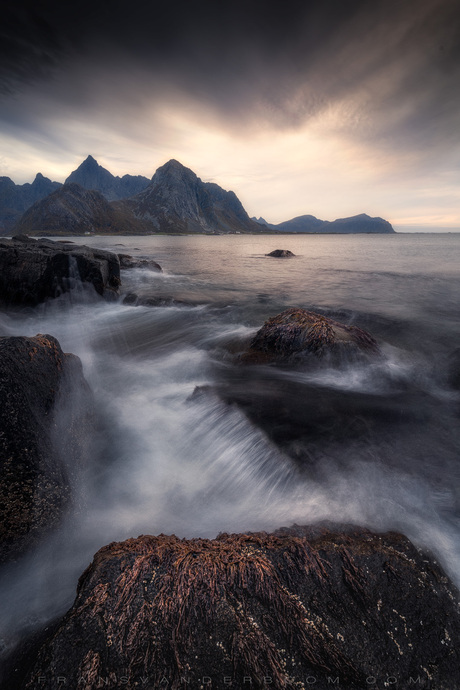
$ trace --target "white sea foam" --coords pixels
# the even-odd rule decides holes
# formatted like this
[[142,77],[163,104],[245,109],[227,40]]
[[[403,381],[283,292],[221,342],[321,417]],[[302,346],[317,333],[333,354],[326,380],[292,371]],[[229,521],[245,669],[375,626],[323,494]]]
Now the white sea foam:
[[[354,257],[337,255],[337,243],[309,238],[295,239],[302,247],[289,247],[301,256],[293,269],[288,262],[267,264],[243,253],[245,238],[239,238],[238,250],[231,254],[232,238],[206,238],[210,247],[222,246],[222,252],[207,257],[193,251],[190,238],[153,238],[152,256],[179,276],[134,272],[132,283],[169,284],[172,298],[187,292],[207,296],[207,306],[132,307],[97,300],[88,305],[82,295],[65,296],[39,309],[0,315],[0,335],[50,333],[58,338],[64,350],[79,355],[100,415],[91,461],[76,489],[86,509],[69,516],[60,529],[36,551],[2,572],[1,634],[7,645],[27,626],[62,612],[71,602],[79,576],[97,549],[109,542],[144,533],[175,533],[181,537],[212,537],[222,531],[270,530],[285,525],[322,521],[349,522],[380,530],[396,529],[437,555],[451,576],[460,584],[458,432],[453,404],[459,397],[437,373],[436,367],[456,341],[457,322],[413,320],[421,311],[413,274],[408,291],[403,272],[398,279],[383,278],[398,290],[388,298],[374,285],[369,329],[384,344],[384,358],[374,363],[309,371],[261,367],[258,375],[275,389],[293,381],[300,389],[294,402],[284,390],[276,404],[302,405],[303,395],[313,407],[315,390],[322,391],[331,423],[331,436],[318,435],[299,442],[308,466],[301,473],[286,446],[275,444],[269,430],[256,427],[240,405],[224,403],[214,388],[246,377],[224,354],[228,343],[247,341],[264,319],[293,304],[310,308],[315,304],[362,309],[369,295],[368,286],[357,282],[356,273],[340,274],[340,268]],[[333,437],[337,399],[346,409],[354,394],[364,396],[355,409],[364,432]],[[336,263],[341,283],[332,282],[323,272],[325,263]],[[250,238],[266,254],[270,238]],[[365,405],[373,398],[386,404],[368,412]],[[250,400],[252,383],[248,372],[246,390]],[[196,387],[208,386],[201,395],[192,395]],[[167,248],[175,243],[183,250],[177,253]],[[398,263],[399,244],[394,251],[394,264]],[[407,325],[399,320],[402,312],[408,316]],[[143,238],[142,253],[147,253],[147,239]],[[449,282],[449,295],[459,287]],[[361,246],[374,247],[364,237]],[[314,272],[310,256],[315,246]],[[187,265],[193,265],[193,275],[187,275]],[[440,346],[440,333],[449,341]]]

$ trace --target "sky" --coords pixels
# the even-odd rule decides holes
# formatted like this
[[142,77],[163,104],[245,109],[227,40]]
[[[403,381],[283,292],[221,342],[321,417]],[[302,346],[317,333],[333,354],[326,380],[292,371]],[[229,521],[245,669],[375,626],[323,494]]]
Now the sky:
[[275,4],[256,0],[154,0],[150,2],[85,0],[75,3],[52,0],[9,0],[3,5],[0,32],[0,173],[20,184],[32,181],[37,172],[61,182],[90,154],[114,175],[141,174],[150,178],[158,167],[173,157],[191,169],[204,181],[212,181],[237,194],[250,216],[261,216],[273,224],[307,213],[329,221],[363,212],[388,219],[396,229],[460,229],[460,8],[458,0],[279,0]]

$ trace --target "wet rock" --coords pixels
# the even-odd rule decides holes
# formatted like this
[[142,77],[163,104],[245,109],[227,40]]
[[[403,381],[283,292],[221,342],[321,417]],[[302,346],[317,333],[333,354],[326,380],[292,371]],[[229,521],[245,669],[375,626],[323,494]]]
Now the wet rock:
[[103,547],[80,579],[75,604],[40,649],[22,688],[55,688],[58,674],[71,687],[97,688],[102,683],[114,688],[123,683],[133,687],[224,687],[229,684],[237,690],[249,687],[295,688],[313,684],[321,688],[330,684],[351,690],[361,690],[371,682],[382,689],[387,684],[449,690],[460,685],[460,620],[458,594],[434,560],[418,551],[407,539],[398,533],[374,534],[361,528],[334,530],[296,526],[271,533],[221,535],[213,540],[202,539],[182,540],[174,536],[144,536]]
[[448,359],[448,381],[451,386],[456,390],[460,390],[460,348],[456,348],[450,355]]
[[9,239],[0,239],[0,302],[13,305],[28,305],[33,306],[50,298],[54,298],[71,289],[79,282],[93,286],[97,294],[107,297],[116,296],[120,285],[120,267],[117,255],[107,251],[71,244],[42,239],[38,240],[21,235]]
[[16,556],[33,544],[50,529],[57,525],[71,501],[71,487],[83,465],[91,426],[92,396],[82,374],[81,362],[75,355],[63,353],[58,341],[50,335],[38,335],[34,337],[0,337],[0,562]]
[[289,250],[285,250],[277,249],[265,255],[268,256],[280,258],[283,258],[295,256],[295,254]]
[[150,297],[140,296],[135,293],[127,293],[121,302],[125,305],[132,306],[165,307],[168,306],[195,306],[194,302],[177,299],[171,297],[161,296]]
[[162,268],[158,263],[151,259],[139,258],[124,254],[118,254],[121,269],[140,268],[151,270],[157,272],[162,272]]
[[[276,376],[265,367],[244,367],[240,372],[213,384],[196,387],[186,401],[203,405],[202,414],[206,415],[215,404],[224,412],[236,407],[282,451],[283,457],[291,460],[296,470],[307,473],[309,477],[323,476],[325,464],[334,463],[341,467],[363,455],[363,449],[372,443],[384,448],[388,446],[388,439],[401,434],[403,428],[411,448],[414,452],[418,447],[423,454],[426,441],[421,430],[429,424],[433,414],[433,408],[421,408],[419,399],[413,397],[410,393],[396,392],[383,395],[332,388],[307,380],[297,381],[288,377]],[[381,453],[381,461],[390,467],[397,466],[400,454],[395,452]]]
[[242,361],[249,363],[265,363],[287,360],[312,354],[318,357],[335,354],[377,353],[379,349],[376,340],[367,332],[355,326],[347,326],[323,315],[300,308],[289,308],[276,316],[269,319],[257,333],[250,344],[248,351],[242,357]]

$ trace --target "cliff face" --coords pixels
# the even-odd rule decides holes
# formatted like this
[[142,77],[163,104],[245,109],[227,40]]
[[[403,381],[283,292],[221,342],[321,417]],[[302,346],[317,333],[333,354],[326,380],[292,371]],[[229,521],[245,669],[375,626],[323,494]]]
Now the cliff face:
[[241,203],[233,192],[228,192],[214,183],[203,183],[194,172],[172,159],[157,170],[150,185],[139,194],[123,203],[136,217],[149,223],[154,231],[179,233],[184,232],[203,232],[207,233],[226,232],[263,232],[263,228],[249,218]]
[[363,529],[335,532],[304,527],[296,527],[268,533],[221,535],[216,539],[181,540],[173,536],[144,536],[103,547],[80,579],[75,604],[40,650],[22,687],[34,689],[40,677],[40,687],[49,690],[56,686],[56,672],[70,687],[97,688],[99,684],[178,688],[187,687],[278,688],[295,688],[316,683],[318,688],[333,683],[342,688],[362,690],[373,677],[377,688],[391,684],[450,690],[460,683],[460,653],[457,642],[460,631],[458,596],[434,561],[418,552],[407,539],[397,533],[375,534]]

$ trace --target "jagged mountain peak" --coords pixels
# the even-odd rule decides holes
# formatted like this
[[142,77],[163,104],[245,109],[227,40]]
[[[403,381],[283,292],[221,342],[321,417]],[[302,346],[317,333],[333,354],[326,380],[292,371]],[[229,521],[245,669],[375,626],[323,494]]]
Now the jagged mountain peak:
[[158,169],[173,169],[186,170],[190,170],[187,168],[181,163],[176,159],[171,159],[168,161],[162,166]]
[[152,224],[156,231],[167,232],[204,232],[208,233],[243,232],[261,232],[262,228],[250,219],[234,192],[224,190],[215,183],[205,183],[191,170],[175,159],[171,159],[156,171],[149,186],[137,195],[127,201],[129,208],[136,217]]
[[92,155],[88,155],[86,159],[84,160],[80,166],[80,167],[85,166],[90,166],[94,167],[97,166],[99,167],[99,165],[97,161]]
[[80,165],[66,180],[65,183],[76,183],[87,189],[99,191],[109,200],[115,200],[129,197],[139,192],[149,184],[148,178],[140,176],[125,175],[121,178],[112,174],[105,168],[99,164],[93,156],[89,155]]
[[109,171],[99,164],[95,158],[90,155],[88,155],[86,159],[79,165],[77,169],[72,172],[65,182],[74,180],[72,179],[80,174],[100,176],[103,175],[112,178],[114,177]]
[[175,159],[171,159],[162,166],[157,169],[152,178],[152,183],[157,183],[169,177],[175,180],[186,180],[195,181],[199,180],[196,174],[189,168],[188,168]]

